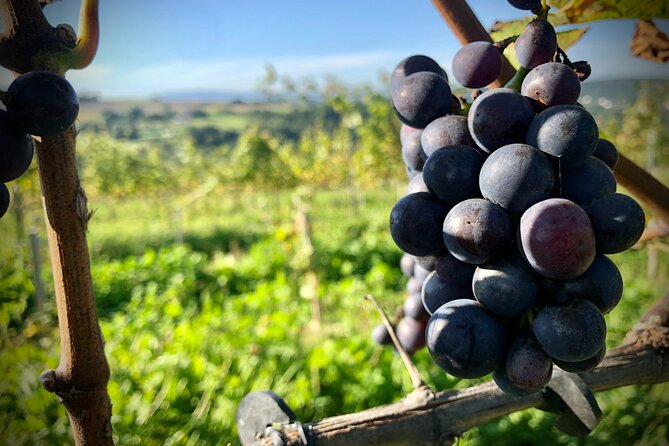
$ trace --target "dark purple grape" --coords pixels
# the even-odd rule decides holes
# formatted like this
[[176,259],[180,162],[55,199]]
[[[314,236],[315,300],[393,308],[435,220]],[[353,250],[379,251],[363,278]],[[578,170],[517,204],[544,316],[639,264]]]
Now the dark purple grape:
[[425,192],[418,192],[403,197],[395,204],[390,215],[390,231],[393,239],[399,248],[406,253],[418,256],[438,255],[445,249],[441,233],[441,226],[449,209],[432,194]]
[[604,358],[606,353],[606,349],[605,344],[595,355],[590,358],[580,361],[570,362],[553,359],[553,363],[565,371],[573,373],[580,373],[591,370],[601,363]]
[[530,71],[523,81],[521,89],[521,94],[536,103],[540,109],[562,104],[575,104],[580,94],[581,88],[580,82],[573,70],[565,64],[553,62],[543,64],[539,65]]
[[572,298],[579,298],[589,300],[599,308],[602,314],[606,314],[612,310],[618,303],[622,297],[623,287],[623,280],[621,274],[615,264],[606,256],[598,254],[588,269],[585,273],[573,279],[568,280],[564,282],[563,293]]
[[463,201],[454,206],[445,218],[443,225],[443,237],[445,245],[453,256],[462,261],[474,264],[482,264],[490,262],[502,256],[509,246],[512,239],[512,224],[506,212],[500,207],[486,200],[476,198]]
[[433,152],[441,148],[453,145],[464,145],[472,147],[476,147],[476,143],[470,135],[466,117],[457,115],[447,115],[436,119],[426,126],[421,135],[421,145],[425,154],[429,157]]
[[417,132],[419,133],[423,130],[414,128],[402,123],[400,127],[400,142],[403,146],[406,138],[412,134]]
[[5,103],[11,120],[18,128],[27,133],[40,136],[49,136],[63,132],[72,126],[78,116],[79,108],[79,102],[75,91],[71,84],[63,77],[49,71],[34,71],[23,74],[15,79],[9,86]]
[[422,155],[422,151],[420,142],[421,140],[421,134],[418,132],[414,132],[406,138],[402,146],[401,152],[404,163],[409,168],[415,171],[422,171],[425,161]]
[[570,200],[580,205],[584,205],[594,200],[615,192],[616,190],[616,181],[612,171],[605,163],[597,158],[591,156],[575,168],[563,171],[561,175],[560,186],[560,192],[562,197]]
[[428,188],[424,181],[422,172],[419,172],[409,180],[406,190],[406,194],[410,194],[418,192],[429,192]]
[[385,325],[383,324],[379,324],[373,329],[372,334],[372,338],[375,343],[381,345],[385,345],[392,344],[392,339]]
[[2,218],[6,213],[9,207],[10,203],[10,194],[8,188],[4,184],[0,182],[0,218]]
[[589,158],[595,149],[599,138],[598,127],[593,117],[583,108],[576,105],[558,105],[549,108],[537,115],[533,120],[527,130],[526,142],[544,152],[560,159],[560,168],[565,169],[574,168]]
[[503,317],[515,317],[522,314],[534,304],[538,291],[538,286],[536,282],[534,273],[518,254],[514,254],[494,262],[478,266],[474,274],[472,282],[473,291],[476,298],[482,305],[496,315]]
[[433,314],[428,322],[426,330],[426,342],[429,353],[437,365],[451,375],[461,378],[474,378],[481,377],[494,371],[504,362],[508,345],[506,329],[475,300],[454,300],[443,305]]
[[592,302],[581,299],[576,299],[569,304],[562,306],[546,306],[540,309],[535,316],[533,323],[533,330],[536,338],[546,353],[554,359],[570,362],[582,361],[592,357],[604,346],[606,333],[606,326],[604,318],[600,311]]
[[531,146],[524,144],[511,144],[495,150],[483,164],[479,178],[479,186],[483,197],[500,206],[512,214],[521,214],[535,203],[549,198],[554,186],[555,178],[555,173],[550,161],[542,152]]
[[645,228],[645,214],[639,204],[632,198],[624,194],[613,193],[596,200],[584,207],[591,222],[597,246],[597,251],[606,254],[612,254],[624,251],[632,247],[640,238]]
[[416,294],[411,294],[406,297],[403,304],[403,311],[405,316],[414,319],[422,321],[426,321],[429,319],[430,315],[425,308],[423,304],[421,293],[414,293]]
[[522,216],[520,221],[518,241],[522,252],[529,265],[538,273],[549,278],[564,280],[574,278],[584,273],[592,262],[595,256],[595,237],[588,216],[582,208],[573,202],[565,199],[553,198],[538,203],[529,208]]
[[541,0],[508,0],[508,3],[517,8],[523,10],[529,10],[534,11],[538,9],[536,8],[541,8]]
[[512,338],[505,362],[505,367],[506,375],[509,381],[519,388],[531,391],[538,391],[544,389],[547,385],[552,375],[552,359],[542,349],[532,332],[530,330],[517,332]]
[[501,53],[499,49],[489,42],[481,41],[475,41],[467,44],[457,51],[452,62],[452,70],[455,80],[463,86],[469,88],[482,88],[495,81],[501,72],[502,64]]
[[515,52],[517,59],[521,66],[531,70],[539,65],[547,63],[552,61],[557,49],[557,38],[555,30],[551,24],[547,21],[542,19],[533,19],[527,26],[515,42]]
[[498,387],[507,394],[519,397],[530,395],[536,393],[541,390],[530,390],[519,387],[510,381],[506,373],[506,364],[503,364],[500,368],[493,372],[492,376],[493,380]]
[[0,182],[6,183],[14,180],[22,175],[28,168],[32,161],[34,150],[31,137],[27,133],[18,131],[15,126],[11,123],[7,112],[0,109]]
[[442,69],[438,63],[428,56],[420,55],[413,55],[402,60],[396,67],[391,75],[391,91],[394,91],[397,85],[399,84],[410,75],[419,72],[431,72],[441,76],[447,80],[446,72]]
[[619,154],[617,148],[609,141],[600,137],[592,155],[601,160],[613,171],[617,165],[619,158]]
[[444,77],[434,73],[425,71],[412,74],[398,82],[392,93],[392,99],[396,114],[403,123],[416,128],[423,128],[435,119],[446,114],[450,111],[451,99],[451,90],[447,81]]
[[427,322],[418,320],[408,317],[403,317],[398,323],[396,329],[396,334],[400,344],[411,355],[425,346],[425,331]]
[[532,106],[528,100],[518,92],[508,88],[497,88],[485,92],[476,98],[472,104],[468,116],[468,127],[471,135],[478,146],[486,153],[490,153],[502,146],[515,143],[524,143],[527,130],[535,115]]
[[439,276],[441,280],[450,284],[458,285],[469,288],[471,289],[472,279],[476,266],[459,260],[447,251],[439,256],[435,266],[435,270]]
[[465,284],[443,280],[435,270],[428,277],[424,283],[421,294],[422,304],[428,313],[432,314],[440,307],[444,304],[453,300],[466,299],[473,300],[474,296],[472,292],[471,284],[471,280]]
[[414,257],[409,254],[404,253],[400,259],[400,269],[404,276],[410,278],[413,276],[413,271],[415,263]]
[[473,148],[465,145],[455,145],[442,148],[430,154],[423,168],[423,179],[429,190],[444,202],[454,204],[469,198],[480,197],[479,184],[479,173],[484,160],[481,154]]

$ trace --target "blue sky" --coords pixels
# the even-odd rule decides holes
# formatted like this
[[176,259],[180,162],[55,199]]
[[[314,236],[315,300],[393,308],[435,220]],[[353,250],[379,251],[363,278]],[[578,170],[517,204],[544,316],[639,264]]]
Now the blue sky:
[[[390,72],[402,58],[412,54],[425,54],[434,58],[448,70],[451,58],[460,46],[430,0],[342,0],[334,2],[298,0],[266,1],[194,0],[187,2],[172,0],[102,0],[101,5],[101,43],[95,62],[85,70],[68,72],[68,77],[79,91],[98,94],[107,99],[151,96],[168,92],[227,91],[255,91],[267,64],[272,64],[280,74],[298,80],[307,76],[320,82],[327,74],[349,84],[365,82],[378,85],[380,71]],[[569,51],[571,60],[588,59],[593,66],[593,79],[624,78],[669,78],[669,66],[640,61],[630,55],[628,48],[634,27],[634,21],[596,22],[582,41]],[[486,28],[496,20],[520,17],[524,14],[501,0],[470,0],[470,5]],[[71,23],[76,29],[80,0],[63,0],[46,7],[47,15],[53,24]],[[657,21],[665,31],[669,31],[669,20]]]

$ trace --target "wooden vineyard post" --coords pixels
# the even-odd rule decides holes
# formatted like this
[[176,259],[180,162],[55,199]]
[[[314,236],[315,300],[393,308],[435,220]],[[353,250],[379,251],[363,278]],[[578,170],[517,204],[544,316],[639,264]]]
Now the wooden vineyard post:
[[[58,395],[69,416],[75,444],[101,446],[113,444],[111,430],[111,404],[107,391],[110,372],[104,353],[104,345],[95,307],[86,232],[89,217],[85,195],[79,179],[76,157],[76,131],[74,126],[62,133],[36,140],[35,147],[44,207],[58,316],[61,348],[60,363],[56,369],[44,372],[40,378],[45,389]],[[41,9],[48,2],[35,0],[0,0],[0,12],[7,14],[9,27],[0,38],[0,64],[18,74],[39,70],[48,70],[62,76],[68,69],[85,67],[93,60],[99,41],[98,0],[82,0],[81,14],[78,40],[68,25],[50,26]]]

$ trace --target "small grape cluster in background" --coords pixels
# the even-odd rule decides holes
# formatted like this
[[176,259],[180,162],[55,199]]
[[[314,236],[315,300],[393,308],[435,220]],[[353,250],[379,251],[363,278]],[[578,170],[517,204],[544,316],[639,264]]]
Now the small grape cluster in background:
[[7,110],[0,109],[0,218],[7,212],[10,202],[10,194],[5,184],[15,180],[25,173],[32,162],[34,151],[31,135],[42,137],[55,135],[69,129],[76,119],[79,111],[79,102],[75,91],[69,81],[54,73],[46,71],[35,71],[26,73],[16,78],[10,85],[7,92],[1,98]]
[[[626,251],[638,241],[645,227],[645,215],[637,201],[616,191],[614,172],[619,155],[613,144],[600,137],[595,119],[578,102],[581,81],[589,75],[586,63],[571,64],[558,46],[555,31],[538,1],[509,1],[538,15],[515,41],[515,52],[525,79],[511,81],[515,88],[493,88],[476,92],[470,106],[453,96],[445,71],[429,56],[410,56],[399,63],[391,75],[391,97],[401,128],[402,156],[410,179],[404,196],[395,204],[390,215],[390,232],[397,246],[429,272],[421,288],[422,304],[430,317],[425,330],[426,345],[437,366],[459,378],[477,378],[491,373],[499,388],[517,396],[543,390],[550,380],[554,364],[569,372],[582,372],[596,367],[605,355],[606,326],[604,316],[618,304],[623,292],[622,275],[607,255]],[[452,62],[452,74],[463,87],[480,90],[496,80],[502,70],[501,46],[475,41],[458,50]]]

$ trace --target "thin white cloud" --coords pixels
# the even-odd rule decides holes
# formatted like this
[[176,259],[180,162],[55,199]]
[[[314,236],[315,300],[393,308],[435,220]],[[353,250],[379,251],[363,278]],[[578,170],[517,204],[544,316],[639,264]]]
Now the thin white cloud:
[[90,89],[100,91],[105,96],[150,96],[157,93],[172,91],[221,90],[230,91],[252,91],[257,89],[258,81],[265,73],[267,64],[272,64],[280,75],[296,79],[307,77],[320,78],[326,75],[332,75],[345,82],[376,81],[380,69],[390,70],[407,54],[387,51],[361,53],[309,56],[290,56],[275,58],[250,58],[227,60],[174,59],[164,63],[116,72],[106,65],[97,72],[87,76],[85,70],[75,79]]

